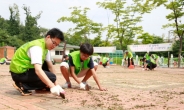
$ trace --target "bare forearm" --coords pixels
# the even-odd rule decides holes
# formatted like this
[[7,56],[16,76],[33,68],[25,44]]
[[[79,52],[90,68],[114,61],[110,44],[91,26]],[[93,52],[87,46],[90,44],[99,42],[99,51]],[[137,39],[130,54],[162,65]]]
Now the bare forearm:
[[75,74],[76,73],[71,73],[71,75],[78,84],[80,84],[80,81]]
[[93,77],[95,81],[99,88],[100,90],[101,88],[101,84],[100,86],[99,80],[94,70],[92,70],[93,74]]

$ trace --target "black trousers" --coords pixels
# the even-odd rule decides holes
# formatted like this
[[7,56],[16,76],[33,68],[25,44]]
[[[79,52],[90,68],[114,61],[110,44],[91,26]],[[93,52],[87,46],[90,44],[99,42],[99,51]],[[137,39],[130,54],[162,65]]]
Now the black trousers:
[[134,63],[133,58],[129,59],[131,58],[128,58],[128,68],[130,65],[130,59],[132,63],[132,65],[134,65]]
[[[47,87],[46,86],[37,75],[35,72],[35,69],[33,68],[34,69],[30,69],[25,72],[21,74],[17,74],[10,71],[12,78],[15,82],[16,83],[21,83],[24,89],[29,90],[43,89]],[[53,72],[52,74],[48,69],[48,67],[45,61],[44,64],[43,63],[42,68],[45,73],[50,80],[54,83],[56,80],[56,76]]]
[[108,60],[106,63],[102,64],[104,68],[107,66]]
[[148,68],[151,70],[157,67],[157,65],[151,62],[147,65],[147,69]]

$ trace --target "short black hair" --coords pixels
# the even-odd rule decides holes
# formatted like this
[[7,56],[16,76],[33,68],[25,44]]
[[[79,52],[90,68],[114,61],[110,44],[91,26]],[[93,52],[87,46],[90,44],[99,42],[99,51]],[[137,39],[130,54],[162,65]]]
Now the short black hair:
[[56,28],[52,28],[52,29],[48,31],[45,37],[47,37],[49,34],[51,38],[55,38],[55,37],[61,40],[62,41],[64,41],[64,35],[62,31],[60,29]]
[[94,50],[92,45],[89,43],[82,43],[80,46],[80,52],[81,52],[88,55],[92,55]]
[[145,61],[146,59],[147,58],[143,58],[142,61]]
[[67,58],[68,56],[69,55],[64,55],[65,56],[62,58]]

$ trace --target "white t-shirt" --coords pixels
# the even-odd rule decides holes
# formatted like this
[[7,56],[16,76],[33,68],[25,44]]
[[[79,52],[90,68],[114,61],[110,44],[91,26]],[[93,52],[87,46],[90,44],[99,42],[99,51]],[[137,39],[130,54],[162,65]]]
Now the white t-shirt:
[[[34,46],[30,48],[29,49],[27,53],[28,55],[31,59],[31,64],[42,64],[42,48],[38,46]],[[47,61],[51,61],[50,51],[48,50],[46,57],[45,61],[46,60]]]

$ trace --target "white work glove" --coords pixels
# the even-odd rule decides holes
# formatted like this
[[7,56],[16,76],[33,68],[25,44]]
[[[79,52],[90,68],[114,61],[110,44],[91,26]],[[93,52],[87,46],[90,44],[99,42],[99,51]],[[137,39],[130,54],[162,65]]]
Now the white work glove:
[[81,82],[80,85],[80,89],[81,89],[85,90],[86,88],[86,83],[85,82]]
[[86,82],[81,82],[80,85],[80,89],[89,91],[90,87],[89,86]]
[[57,85],[51,88],[50,89],[51,93],[54,95],[61,96],[61,94],[65,94],[65,92],[61,87],[60,85]]

